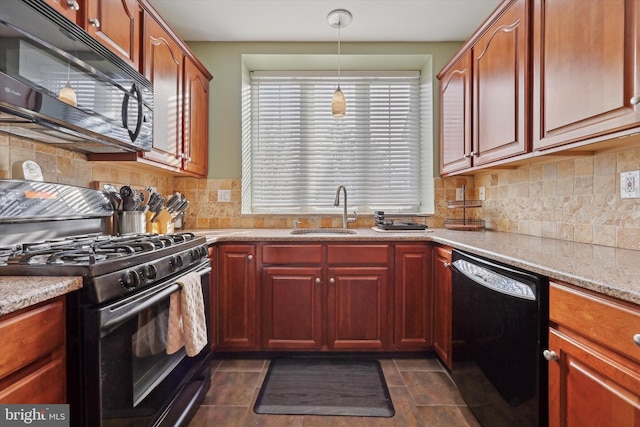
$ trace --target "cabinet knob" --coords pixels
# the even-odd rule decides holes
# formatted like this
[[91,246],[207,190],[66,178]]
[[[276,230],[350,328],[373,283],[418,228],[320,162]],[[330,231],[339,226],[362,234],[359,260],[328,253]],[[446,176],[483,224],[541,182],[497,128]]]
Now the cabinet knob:
[[635,334],[633,337],[633,341],[634,341],[636,345],[640,346],[640,334]]
[[335,282],[335,280],[333,277],[329,279],[329,282],[332,284],[336,283]]
[[69,9],[77,11],[80,9],[80,6],[78,2],[74,0],[68,0],[67,3],[67,7],[68,5]]
[[443,266],[446,268],[450,268],[452,264],[449,262],[444,262]]
[[463,154],[465,155],[462,157],[467,158],[471,157],[471,154]]
[[99,28],[100,26],[100,21],[96,18],[91,18],[87,21],[94,27]]
[[632,105],[636,105],[640,103],[640,95],[636,95],[632,97],[631,96],[630,102]]
[[548,361],[553,361],[558,360],[558,358],[557,354],[553,351],[548,350],[544,350],[543,353],[543,357]]
[[247,257],[247,258],[249,261],[253,260],[253,255],[249,254]]
[[321,280],[320,278],[316,278],[315,281],[316,284],[321,284]]

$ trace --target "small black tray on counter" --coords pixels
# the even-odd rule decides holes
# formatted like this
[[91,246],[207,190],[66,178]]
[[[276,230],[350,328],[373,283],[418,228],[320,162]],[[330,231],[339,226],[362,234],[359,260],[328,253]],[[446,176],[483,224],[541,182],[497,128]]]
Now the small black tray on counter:
[[[427,215],[423,214],[412,214],[406,213],[390,214],[386,214],[382,211],[374,211],[374,218],[376,223],[376,227],[382,230],[423,230],[427,229],[426,221]],[[423,223],[418,222],[416,221],[423,219]]]

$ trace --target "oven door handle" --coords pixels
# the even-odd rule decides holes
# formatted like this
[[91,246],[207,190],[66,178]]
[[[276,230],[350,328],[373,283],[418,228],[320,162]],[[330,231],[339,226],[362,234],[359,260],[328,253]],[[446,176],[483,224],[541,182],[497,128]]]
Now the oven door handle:
[[[121,306],[116,309],[119,311],[124,309],[122,313],[101,323],[101,330],[106,333],[114,328],[132,318],[166,298],[175,292],[181,289],[181,285],[177,283],[174,283],[158,292],[145,296],[143,300],[137,300],[128,304]],[[204,276],[212,271],[212,267],[208,266],[205,268],[196,272],[201,276]],[[126,309],[132,305],[131,309]]]

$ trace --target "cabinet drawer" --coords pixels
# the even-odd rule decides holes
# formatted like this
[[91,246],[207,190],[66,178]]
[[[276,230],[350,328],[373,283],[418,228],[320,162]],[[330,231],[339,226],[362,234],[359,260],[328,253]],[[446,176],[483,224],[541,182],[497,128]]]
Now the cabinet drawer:
[[64,300],[60,299],[54,302],[35,308],[31,308],[13,315],[8,315],[6,319],[0,320],[0,343],[2,343],[2,350],[0,354],[0,378],[5,376],[38,359],[64,344],[65,325],[64,320]]
[[61,404],[67,402],[66,395],[66,372],[65,359],[59,356],[28,375],[5,388],[0,391],[0,401],[4,404]]
[[365,265],[378,264],[387,265],[389,262],[389,245],[359,245],[328,245],[328,263],[331,265]]
[[285,264],[289,265],[302,264],[322,264],[322,244],[306,245],[282,244],[272,245],[263,245],[262,252],[262,264]]
[[635,309],[628,305],[603,297],[571,288],[552,282],[550,286],[550,321],[566,327],[637,362],[640,362],[640,346],[634,342],[634,335],[640,334],[640,308]]

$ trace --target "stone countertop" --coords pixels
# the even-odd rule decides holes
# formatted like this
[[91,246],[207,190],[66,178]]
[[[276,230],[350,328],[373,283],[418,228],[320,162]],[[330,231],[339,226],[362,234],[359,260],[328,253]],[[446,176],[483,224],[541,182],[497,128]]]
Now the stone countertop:
[[83,282],[82,277],[53,277],[31,276],[0,276],[0,315],[4,315],[38,303],[44,301],[57,297],[81,288]]
[[[509,233],[486,231],[458,231],[443,229],[429,229],[424,231],[380,232],[369,229],[358,229],[356,234],[306,234],[291,235],[289,229],[226,229],[222,230],[193,230],[194,234],[206,237],[208,243],[231,242],[293,241],[302,242],[325,241],[348,242],[395,241],[428,241],[442,244],[549,277],[640,305],[640,251],[624,249]],[[82,277],[0,276],[0,316],[78,289],[82,287]]]
[[640,251],[602,246],[510,233],[487,231],[460,231],[444,229],[431,229],[424,231],[380,232],[369,229],[357,229],[357,234],[306,234],[291,235],[289,229],[223,229],[218,230],[192,230],[196,235],[205,236],[209,243],[223,242],[296,241],[352,241],[356,242],[371,241],[430,241],[446,245],[516,267],[636,304],[640,304]]

